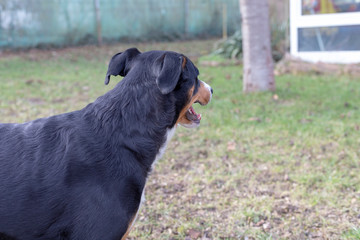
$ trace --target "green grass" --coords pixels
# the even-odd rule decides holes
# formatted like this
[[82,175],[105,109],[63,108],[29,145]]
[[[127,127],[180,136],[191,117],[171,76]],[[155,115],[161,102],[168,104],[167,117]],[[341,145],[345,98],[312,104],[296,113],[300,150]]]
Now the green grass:
[[[276,77],[277,91],[244,95],[242,91],[242,67],[227,64],[216,67],[202,66],[200,57],[200,78],[211,85],[214,90],[213,101],[207,106],[194,105],[196,111],[202,113],[203,119],[199,129],[179,128],[164,157],[156,166],[148,181],[146,189],[146,202],[141,210],[134,228],[130,235],[130,239],[183,239],[188,236],[210,239],[359,239],[360,215],[360,80],[347,76],[338,77],[327,75],[285,75]],[[113,78],[109,87],[103,85],[107,62],[113,54],[130,46],[126,45],[114,45],[100,48],[88,47],[60,50],[55,52],[33,51],[26,53],[8,54],[0,59],[0,122],[21,122],[48,115],[79,109],[113,87],[120,78]],[[139,44],[140,50],[159,49],[169,49],[182,52],[191,56],[196,62],[198,57],[211,51],[211,41],[153,44]],[[213,57],[205,57],[206,62]]]
[[343,238],[349,240],[356,240],[360,239],[360,228],[353,227],[353,228],[348,231],[344,233]]

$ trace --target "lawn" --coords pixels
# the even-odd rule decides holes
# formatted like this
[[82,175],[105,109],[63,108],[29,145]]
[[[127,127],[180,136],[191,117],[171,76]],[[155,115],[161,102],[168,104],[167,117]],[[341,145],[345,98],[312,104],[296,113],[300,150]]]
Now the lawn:
[[[146,201],[141,210],[129,239],[355,239],[360,238],[360,80],[349,76],[313,75],[312,74],[276,76],[277,91],[245,95],[242,91],[242,77],[241,66],[229,64],[216,67],[203,66],[201,56],[211,52],[214,40],[174,43],[135,44],[140,50],[163,49],[183,52],[197,62],[200,70],[200,78],[211,85],[214,90],[213,101],[207,106],[194,105],[196,111],[204,116],[198,129],[186,129],[179,127],[162,160],[158,162],[148,181],[146,188]],[[34,50],[16,53],[0,53],[0,122],[20,122],[82,108],[113,87],[121,78],[114,78],[108,87],[103,84],[108,62],[112,55],[129,47],[126,43],[97,48],[90,46],[48,51]]]

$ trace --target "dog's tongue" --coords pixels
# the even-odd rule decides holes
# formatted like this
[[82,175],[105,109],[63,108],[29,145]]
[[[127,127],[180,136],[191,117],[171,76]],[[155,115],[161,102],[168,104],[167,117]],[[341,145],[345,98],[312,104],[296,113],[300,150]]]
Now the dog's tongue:
[[186,111],[186,116],[190,121],[199,122],[200,122],[201,118],[201,114],[197,114],[192,106],[191,106],[187,112]]

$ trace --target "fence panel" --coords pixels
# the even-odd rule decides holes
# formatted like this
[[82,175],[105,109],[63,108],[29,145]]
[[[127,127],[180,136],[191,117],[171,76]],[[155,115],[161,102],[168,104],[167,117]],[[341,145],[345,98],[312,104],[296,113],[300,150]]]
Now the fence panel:
[[[101,33],[104,42],[124,40],[168,40],[201,37],[221,36],[222,28],[222,10],[225,3],[227,10],[228,32],[233,32],[240,27],[240,18],[238,0],[106,0],[98,0],[100,17]],[[0,48],[16,48],[50,46],[60,46],[93,43],[97,42],[97,30],[95,0],[0,0]]]

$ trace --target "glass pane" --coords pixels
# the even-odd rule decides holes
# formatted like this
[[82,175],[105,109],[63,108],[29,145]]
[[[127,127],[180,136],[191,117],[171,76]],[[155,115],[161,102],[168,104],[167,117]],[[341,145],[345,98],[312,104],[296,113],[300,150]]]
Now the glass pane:
[[350,26],[325,27],[307,28],[298,28],[298,46],[299,52],[304,51],[360,51],[360,42],[359,38],[360,34],[360,25],[354,25]]
[[302,0],[302,15],[322,14],[333,13],[354,12],[359,12],[360,10],[360,0]]

